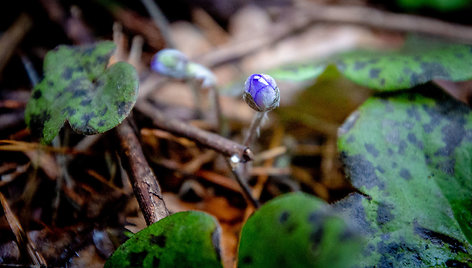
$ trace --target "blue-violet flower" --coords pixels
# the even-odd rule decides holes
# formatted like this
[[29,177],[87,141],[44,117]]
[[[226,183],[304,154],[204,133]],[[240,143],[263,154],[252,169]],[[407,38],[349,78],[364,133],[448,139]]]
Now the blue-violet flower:
[[264,112],[269,111],[279,106],[280,98],[280,93],[279,89],[276,84],[275,80],[270,76],[266,74],[253,74],[246,80],[245,85],[245,90],[243,94],[243,98],[248,105],[255,110],[259,112]]

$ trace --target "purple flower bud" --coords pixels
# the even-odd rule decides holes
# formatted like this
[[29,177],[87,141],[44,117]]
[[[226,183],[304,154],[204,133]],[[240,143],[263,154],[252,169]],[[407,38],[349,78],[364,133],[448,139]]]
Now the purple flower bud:
[[181,52],[177,50],[173,49],[163,49],[156,53],[151,62],[151,69],[162,75],[169,76],[174,78],[181,79],[187,78],[187,68],[188,60],[186,56]]
[[267,74],[253,74],[246,80],[245,85],[245,91],[243,95],[243,98],[250,107],[257,111],[261,112],[265,111],[269,111],[279,106],[280,98],[280,93],[279,89],[276,84],[275,80]]

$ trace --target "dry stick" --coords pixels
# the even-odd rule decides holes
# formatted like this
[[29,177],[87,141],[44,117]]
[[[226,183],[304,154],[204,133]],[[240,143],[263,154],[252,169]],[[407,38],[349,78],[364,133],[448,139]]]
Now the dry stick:
[[231,161],[227,158],[225,158],[225,161],[228,167],[232,172],[232,173],[239,185],[243,191],[243,195],[256,209],[260,207],[260,205],[257,199],[253,196],[250,188],[245,179],[241,177],[239,173],[236,168],[236,166],[232,165]]
[[236,155],[245,162],[253,159],[252,151],[246,146],[241,145],[216,134],[202,130],[198,128],[180,121],[170,118],[166,118],[165,115],[144,100],[136,104],[135,109],[152,119],[154,124],[158,127],[174,134],[186,137],[199,143],[215,150],[227,156],[225,157],[225,161],[232,172],[235,178],[242,189],[244,197],[254,206],[258,209],[259,203],[252,195],[249,187],[233,167],[227,158]]
[[1,192],[0,195],[0,203],[3,208],[5,216],[10,227],[15,236],[18,245],[22,251],[26,251],[34,265],[43,266],[48,266],[44,258],[38,250],[34,243],[29,239],[28,235],[24,231],[20,223],[14,214],[5,198]]
[[165,205],[159,185],[155,176],[148,164],[143,153],[140,143],[129,123],[126,119],[123,123],[116,128],[116,133],[120,141],[122,163],[127,172],[132,183],[133,189],[147,224],[149,225],[160,220],[169,215],[169,212]]
[[67,36],[76,44],[93,43],[95,40],[91,31],[90,28],[83,23],[80,17],[79,11],[75,8],[74,12],[70,12],[72,16],[68,17],[66,13],[59,0],[40,0],[41,3],[45,10],[48,14],[50,19],[62,27]]
[[143,114],[152,120],[154,125],[160,128],[178,136],[182,136],[194,141],[207,147],[215,150],[229,157],[236,155],[241,158],[245,162],[253,159],[252,151],[247,147],[214,133],[208,132],[176,119],[167,117],[161,112],[146,101],[144,100],[136,103],[135,109]]
[[442,21],[435,19],[425,17],[387,12],[365,7],[343,6],[345,7],[321,5],[311,3],[299,8],[296,12],[294,19],[275,24],[270,30],[271,35],[262,35],[258,38],[253,38],[236,42],[214,49],[209,53],[197,59],[202,64],[209,67],[215,67],[231,61],[238,60],[265,47],[272,45],[296,32],[304,29],[316,22],[324,22],[353,24],[370,27],[378,29],[385,29],[402,32],[412,32],[426,34],[458,41],[466,43],[472,43],[472,27]]
[[299,11],[309,17],[311,22],[319,21],[344,23],[362,25],[377,28],[405,32],[413,32],[441,37],[467,43],[472,43],[472,28],[464,25],[450,23],[431,18],[411,15],[391,13],[368,7],[350,6],[329,6],[314,4],[301,4]]
[[35,70],[33,65],[29,58],[24,54],[21,51],[20,54],[19,52],[21,59],[22,62],[24,67],[33,86],[37,84],[40,80],[39,76]]
[[[130,181],[134,192],[147,224],[147,226],[169,215],[169,211],[166,207],[157,179],[151,169],[143,153],[141,145],[127,118],[123,123],[116,128],[115,132],[120,140],[121,147],[121,162],[128,175]],[[141,55],[142,43],[138,38],[134,38],[132,44],[131,52],[127,62],[138,64]],[[118,47],[123,47],[121,28],[117,26],[114,29],[114,40]],[[120,61],[124,61],[124,52],[120,55],[116,55],[115,60]]]
[[162,12],[153,0],[141,0],[141,1],[148,11],[150,15],[161,32],[163,38],[165,39],[167,47],[171,48],[175,47],[175,44],[171,37],[169,30],[168,22],[166,18]]
[[3,33],[0,39],[0,74],[12,55],[15,49],[32,26],[32,21],[31,17],[25,14],[21,14],[14,23],[7,31]]

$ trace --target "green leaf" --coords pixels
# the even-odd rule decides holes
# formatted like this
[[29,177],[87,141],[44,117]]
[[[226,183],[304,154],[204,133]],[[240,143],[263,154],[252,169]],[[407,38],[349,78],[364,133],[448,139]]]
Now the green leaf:
[[335,135],[338,128],[343,122],[348,115],[358,107],[371,95],[371,91],[363,87],[356,85],[342,75],[335,66],[329,65],[316,80],[314,84],[311,85],[304,90],[299,92],[296,97],[291,99],[290,103],[278,108],[275,112],[278,114],[279,118],[287,124],[291,124],[295,123],[322,133],[329,135]]
[[472,114],[470,108],[433,88],[425,86],[422,92],[410,91],[406,93],[386,94],[372,97],[353,114],[339,130],[339,149],[349,177],[355,187],[365,195],[355,194],[335,205],[354,221],[369,239],[362,261],[362,266],[391,267],[468,267],[472,262],[472,131]]
[[326,67],[323,63],[317,63],[313,64],[303,64],[291,65],[275,69],[267,73],[276,79],[284,80],[297,81],[315,80],[318,76],[322,74]]
[[458,81],[467,80],[472,78],[472,47],[468,45],[446,43],[432,40],[409,37],[401,50],[388,52],[353,52],[342,55],[336,63],[338,67],[348,78],[361,85],[380,90],[387,91],[410,88],[420,84],[425,83],[434,79],[440,79],[452,81]]
[[137,73],[133,66],[124,62],[119,62],[107,68],[108,61],[115,48],[113,42],[101,42],[96,44],[83,46],[59,46],[47,54],[44,63],[45,78],[36,86],[26,108],[25,117],[26,122],[31,131],[39,135],[43,143],[50,143],[59,132],[65,122],[68,121],[73,130],[79,133],[88,135],[105,132],[119,124],[126,118],[136,101],[139,81]]
[[275,79],[299,81],[314,79],[320,75],[325,66],[331,63],[335,63],[339,70],[349,79],[360,85],[381,91],[391,91],[410,88],[435,79],[440,79],[452,81],[460,81],[472,79],[472,46],[460,44],[447,43],[434,40],[410,36],[401,50],[393,51],[356,51],[342,54],[321,63],[302,64],[283,67],[269,72]]
[[239,248],[238,267],[343,267],[354,262],[353,258],[362,250],[362,242],[359,236],[340,217],[333,214],[329,206],[319,199],[302,193],[293,193],[275,198],[263,206],[250,217],[242,230]]
[[149,226],[136,234],[119,247],[107,261],[104,267],[211,267],[222,267],[219,247],[221,231],[216,219],[206,213],[194,211],[188,211],[186,212],[180,212],[169,216]]
[[401,7],[408,10],[424,8],[432,8],[444,12],[458,10],[462,8],[470,6],[471,2],[470,0],[396,0],[397,4]]

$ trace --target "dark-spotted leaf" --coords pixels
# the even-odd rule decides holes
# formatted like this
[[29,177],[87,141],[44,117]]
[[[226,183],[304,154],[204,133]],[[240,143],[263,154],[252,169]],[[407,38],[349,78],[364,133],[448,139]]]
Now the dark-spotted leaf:
[[472,46],[468,45],[442,42],[441,41],[410,36],[400,50],[392,51],[354,51],[339,55],[320,63],[302,64],[283,67],[269,72],[275,79],[299,81],[314,79],[320,75],[323,67],[333,62],[346,77],[360,85],[381,91],[391,91],[410,88],[425,83],[434,79],[439,79],[453,81],[462,81],[472,79]]
[[460,81],[467,80],[472,78],[472,47],[468,45],[447,43],[434,40],[412,37],[408,38],[403,48],[398,51],[386,52],[369,52],[365,51],[353,52],[342,55],[336,63],[338,67],[348,78],[361,85],[374,89],[387,91],[410,88],[420,84],[425,83],[434,79],[440,79],[452,81]]
[[44,78],[34,89],[31,97],[26,108],[25,119],[32,132],[40,136],[42,143],[50,143],[59,132],[65,122],[68,121],[73,130],[79,133],[88,135],[105,132],[119,124],[125,119],[133,107],[136,100],[139,80],[135,68],[126,62],[118,62],[107,68],[108,61],[115,48],[113,42],[102,42],[91,45],[81,46],[59,46],[47,54],[44,63]]
[[362,248],[362,240],[341,217],[335,215],[329,206],[321,200],[303,193],[293,193],[284,195],[268,202],[252,215],[242,229],[238,255],[238,267],[340,267],[345,267],[349,264],[355,263],[357,259],[355,258]]
[[472,112],[467,106],[453,99],[429,85],[424,87],[422,91],[413,91],[372,97],[361,106],[359,110],[352,115],[340,129],[339,146],[341,157],[346,167],[346,172],[355,187],[366,195],[354,194],[336,204],[341,211],[352,219],[369,239],[362,261],[362,267],[468,267],[472,264]]
[[151,225],[137,233],[120,246],[106,262],[105,267],[209,267],[222,267],[220,256],[220,228],[215,218],[203,212],[191,211],[181,212],[169,216]]

